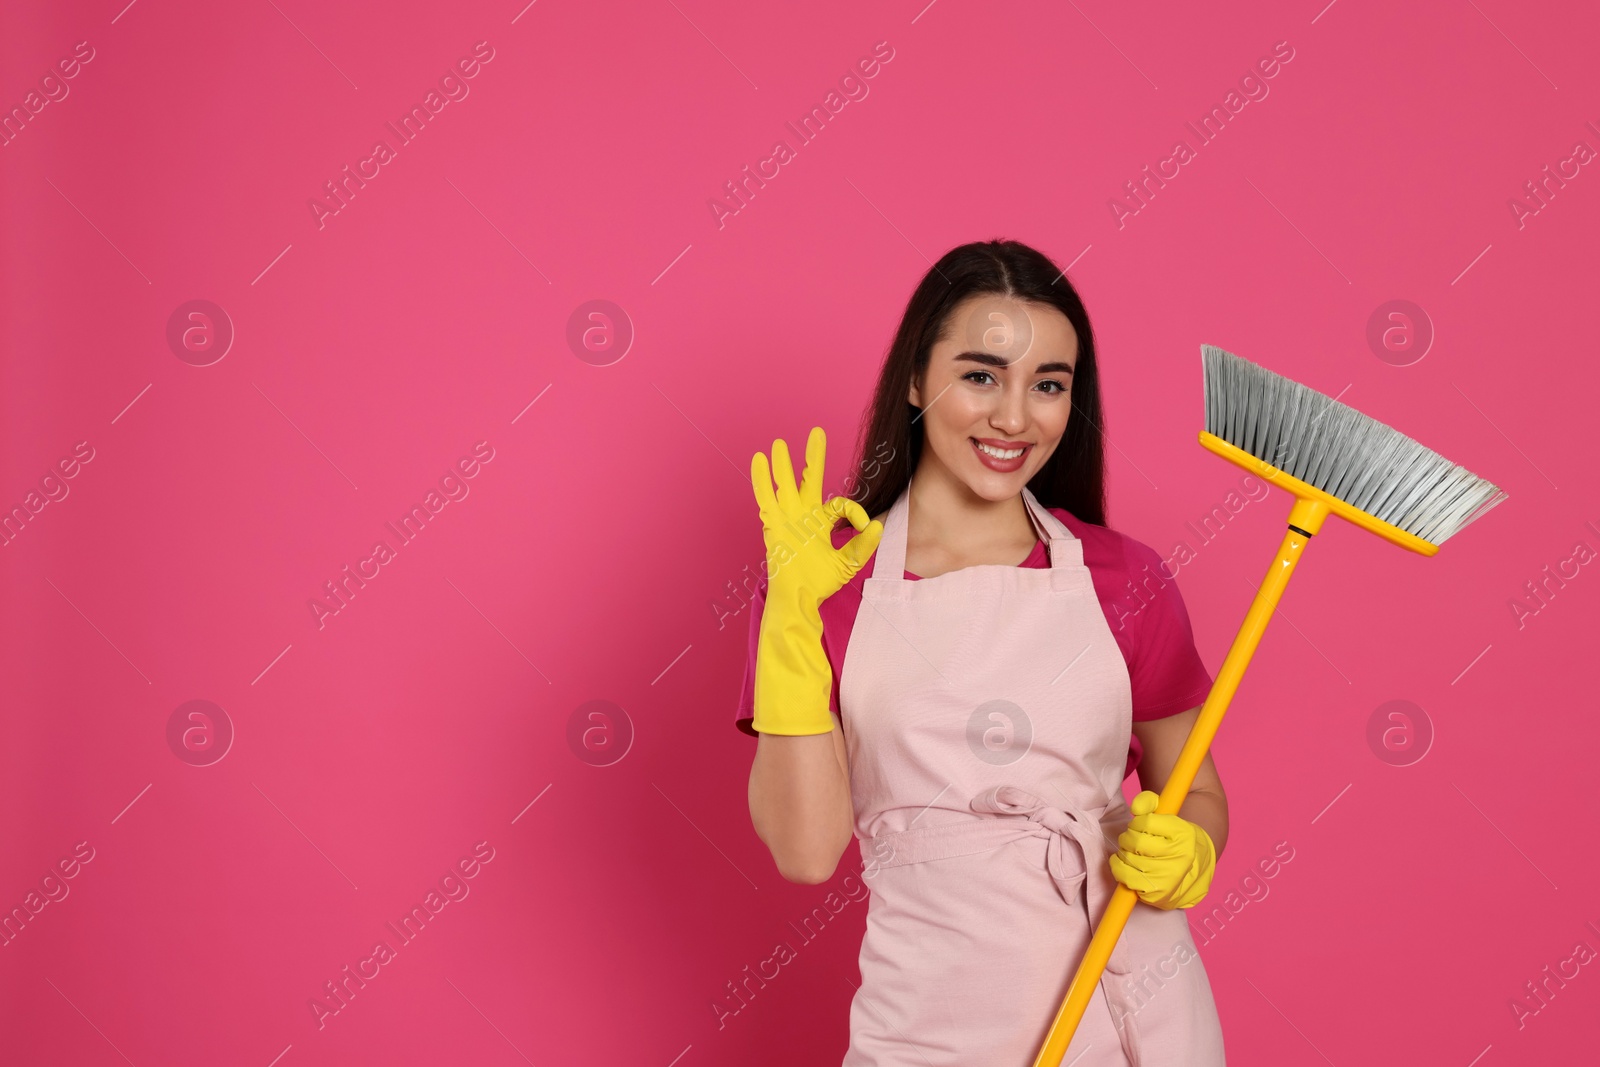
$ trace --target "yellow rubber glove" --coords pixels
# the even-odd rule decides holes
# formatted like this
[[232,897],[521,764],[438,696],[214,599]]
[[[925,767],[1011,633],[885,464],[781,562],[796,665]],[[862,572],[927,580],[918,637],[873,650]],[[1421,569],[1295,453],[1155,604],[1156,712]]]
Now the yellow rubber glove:
[[1119,850],[1108,859],[1116,881],[1135,891],[1142,901],[1162,909],[1189,908],[1201,901],[1208,891],[1216,865],[1215,848],[1207,832],[1197,824],[1174,814],[1155,814],[1160,796],[1146,789],[1135,796],[1131,806],[1133,817],[1118,838]]
[[[883,524],[868,517],[859,502],[837,495],[824,504],[821,499],[825,450],[824,430],[813,427],[806,446],[806,466],[797,489],[786,443],[781,438],[773,442],[770,472],[767,456],[757,451],[751,459],[751,476],[766,545],[768,586],[759,630],[752,728],[759,733],[803,735],[832,732],[833,720],[829,708],[833,672],[822,644],[821,602],[844,586],[875,552]],[[858,532],[843,548],[834,549],[830,532],[842,514]]]

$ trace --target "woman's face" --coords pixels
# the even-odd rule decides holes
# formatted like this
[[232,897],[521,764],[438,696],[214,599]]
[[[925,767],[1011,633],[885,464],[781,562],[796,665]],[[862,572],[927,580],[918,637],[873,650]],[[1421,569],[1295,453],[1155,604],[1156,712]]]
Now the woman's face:
[[964,301],[951,311],[942,338],[934,344],[922,383],[913,382],[908,400],[921,410],[925,444],[920,463],[934,462],[980,497],[996,502],[1018,494],[1055,451],[1068,424],[1073,370],[1079,353],[1076,333],[1065,316],[1054,307],[994,294],[979,294]]

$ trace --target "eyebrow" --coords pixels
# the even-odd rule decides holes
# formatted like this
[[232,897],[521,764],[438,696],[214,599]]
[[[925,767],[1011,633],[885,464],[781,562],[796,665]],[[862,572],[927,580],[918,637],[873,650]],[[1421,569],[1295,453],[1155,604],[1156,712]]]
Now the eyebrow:
[[[988,366],[1003,368],[1010,367],[1014,363],[992,353],[967,351],[954,356],[954,360],[975,362]],[[1069,374],[1073,373],[1073,367],[1068,363],[1056,361],[1043,363],[1034,372],[1038,374],[1063,372]]]

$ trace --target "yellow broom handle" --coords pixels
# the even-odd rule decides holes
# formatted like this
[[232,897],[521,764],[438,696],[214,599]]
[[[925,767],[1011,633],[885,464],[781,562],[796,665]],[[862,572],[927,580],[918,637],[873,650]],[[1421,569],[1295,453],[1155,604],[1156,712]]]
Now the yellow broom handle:
[[[1290,528],[1256,594],[1160,796],[1157,813],[1178,813],[1224,715],[1309,537]],[[1059,1067],[1114,947],[1138,899],[1134,891],[1119,883],[1101,918],[1056,1017],[1035,1060],[1034,1067]],[[1290,513],[1289,523],[1315,534],[1329,509],[1325,503],[1298,498]]]

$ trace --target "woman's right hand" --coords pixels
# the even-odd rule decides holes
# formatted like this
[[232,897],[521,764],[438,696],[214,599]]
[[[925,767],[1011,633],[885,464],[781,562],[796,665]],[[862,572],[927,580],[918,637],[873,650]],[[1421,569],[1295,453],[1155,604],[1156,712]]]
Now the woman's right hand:
[[[859,503],[844,496],[821,501],[826,436],[820,427],[813,428],[808,439],[805,470],[797,488],[785,441],[773,442],[771,471],[766,456],[758,452],[752,457],[751,472],[767,550],[767,588],[759,632],[752,728],[759,733],[802,735],[832,732],[833,720],[829,707],[833,673],[823,646],[819,603],[843,587],[874,553],[882,533],[882,523],[870,519]],[[834,549],[831,534],[835,520],[843,514],[858,532],[845,546]]]
[[[825,503],[821,500],[826,444],[823,428],[814,426],[807,440],[805,468],[797,488],[787,446],[783,439],[773,441],[770,471],[767,456],[759,452],[752,457],[751,474],[767,551],[768,599],[775,593],[799,595],[817,604],[842,588],[875,552],[882,533],[882,523],[869,518],[860,504],[849,497],[835,496]],[[847,544],[835,550],[830,537],[835,523],[842,514],[858,532]]]

